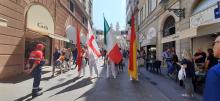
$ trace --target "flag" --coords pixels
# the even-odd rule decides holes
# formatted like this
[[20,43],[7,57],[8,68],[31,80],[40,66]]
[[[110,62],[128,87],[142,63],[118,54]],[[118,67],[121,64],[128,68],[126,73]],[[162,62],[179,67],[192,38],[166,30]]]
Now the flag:
[[101,55],[101,53],[100,53],[98,45],[95,40],[95,36],[94,35],[91,27],[89,21],[88,24],[88,35],[87,44],[88,46],[97,57],[100,57]]
[[78,53],[77,58],[78,71],[82,70],[81,69],[82,59],[82,51],[80,41],[81,43],[80,38],[80,32],[81,32],[79,27],[77,25],[77,51],[78,51],[77,55]]
[[128,73],[129,71],[129,76],[130,74],[133,80],[137,80],[138,75],[137,72],[137,65],[136,60],[137,62],[136,56],[137,58],[136,54],[137,56],[137,51],[136,47],[137,47],[136,43],[137,45],[136,40],[137,42],[136,37],[135,28],[134,15],[132,15],[131,24],[131,35],[130,39],[131,37],[130,42],[130,54],[129,59],[129,63],[128,67],[129,65],[128,69],[129,67]]
[[107,51],[107,55],[109,59],[110,58],[114,63],[119,64],[122,59],[122,55],[119,49],[119,47],[117,43],[114,35],[112,30],[109,26],[109,25],[104,17],[104,43],[106,47]]

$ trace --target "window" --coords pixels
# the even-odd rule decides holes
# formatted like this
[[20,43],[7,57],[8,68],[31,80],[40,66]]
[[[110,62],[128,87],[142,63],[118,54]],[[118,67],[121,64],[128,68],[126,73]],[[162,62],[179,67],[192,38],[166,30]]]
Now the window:
[[75,10],[74,3],[72,0],[70,0],[70,10],[74,13]]
[[140,20],[142,23],[143,19],[143,7],[140,12]]
[[148,7],[149,9],[148,0],[145,5],[146,6],[145,9],[145,15],[147,18],[149,11]]
[[157,4],[157,0],[149,0],[149,12],[151,12],[156,8]]
[[87,24],[87,20],[86,17],[82,17],[82,21],[85,26]]
[[163,37],[165,37],[170,35],[175,34],[175,20],[173,16],[169,16],[166,20],[164,24],[163,31]]

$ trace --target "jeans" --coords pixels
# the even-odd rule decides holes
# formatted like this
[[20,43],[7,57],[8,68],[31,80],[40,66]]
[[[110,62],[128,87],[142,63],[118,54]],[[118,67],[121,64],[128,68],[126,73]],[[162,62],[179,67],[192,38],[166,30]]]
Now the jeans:
[[173,72],[173,66],[172,61],[166,61],[168,70],[168,72],[167,70],[168,74],[172,74]]
[[192,78],[187,78],[189,77],[185,78],[183,81],[185,86],[186,92],[186,94],[191,95],[195,94],[194,93],[194,88],[192,82]]

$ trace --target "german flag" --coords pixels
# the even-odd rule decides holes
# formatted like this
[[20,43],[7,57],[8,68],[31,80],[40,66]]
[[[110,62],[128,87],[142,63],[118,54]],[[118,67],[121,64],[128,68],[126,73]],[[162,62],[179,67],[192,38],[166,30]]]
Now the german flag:
[[131,31],[130,46],[130,50],[129,54],[130,53],[129,59],[129,63],[128,67],[129,65],[128,70],[129,68],[128,72],[129,74],[132,78],[132,80],[136,80],[138,79],[137,66],[137,57],[136,59],[137,55],[137,43],[135,29],[135,22],[134,15],[132,15],[131,24]]

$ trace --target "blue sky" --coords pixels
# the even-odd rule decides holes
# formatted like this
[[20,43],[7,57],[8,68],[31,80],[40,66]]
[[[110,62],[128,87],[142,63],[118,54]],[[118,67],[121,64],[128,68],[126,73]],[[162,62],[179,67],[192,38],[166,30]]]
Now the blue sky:
[[125,28],[126,12],[126,0],[93,0],[93,23],[94,23],[93,27],[97,29],[102,29],[103,31],[104,25],[103,12],[105,16],[105,17],[109,24],[110,26],[111,22],[113,24],[113,28],[115,28],[116,23],[119,22],[120,28],[120,29],[124,29]]

